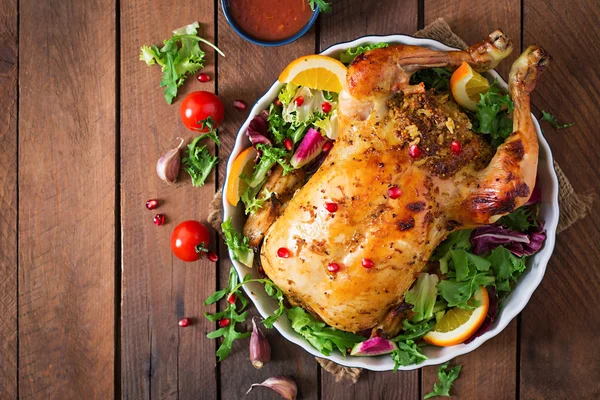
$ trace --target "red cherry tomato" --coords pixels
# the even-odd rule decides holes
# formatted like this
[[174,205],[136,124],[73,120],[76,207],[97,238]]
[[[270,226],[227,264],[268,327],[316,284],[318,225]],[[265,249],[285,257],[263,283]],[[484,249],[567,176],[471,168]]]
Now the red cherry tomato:
[[180,112],[180,116],[183,123],[188,129],[200,132],[208,132],[208,127],[202,128],[202,122],[206,120],[210,117],[213,121],[213,126],[216,128],[221,124],[224,118],[224,107],[220,99],[214,93],[203,91],[198,91],[188,94],[181,103]]
[[184,261],[190,262],[198,260],[206,253],[210,243],[210,234],[208,229],[200,222],[193,220],[188,220],[177,225],[172,234],[171,239],[171,248],[175,256]]

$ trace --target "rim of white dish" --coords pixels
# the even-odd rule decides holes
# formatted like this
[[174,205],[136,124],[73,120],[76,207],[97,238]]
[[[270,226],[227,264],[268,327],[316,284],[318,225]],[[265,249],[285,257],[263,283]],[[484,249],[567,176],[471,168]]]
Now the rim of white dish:
[[[469,343],[442,348],[445,354],[429,358],[421,363],[398,367],[398,370],[412,370],[432,365],[437,365],[475,350],[487,341],[496,336],[522,311],[543,279],[548,262],[553,252],[559,215],[558,194],[558,179],[554,168],[552,152],[544,136],[536,117],[532,114],[533,121],[538,135],[540,154],[545,154],[545,158],[538,158],[538,170],[545,169],[549,172],[551,183],[550,188],[544,187],[543,193],[550,189],[550,201],[548,205],[553,218],[545,221],[546,241],[541,251],[528,260],[528,268],[504,303],[509,303],[518,287],[521,287],[519,304],[513,305],[509,308],[502,308],[489,330]],[[314,356],[328,359],[344,366],[361,368],[377,371],[388,371],[393,369],[394,364],[389,354],[375,357],[366,357],[344,356],[336,350],[329,356],[323,355],[301,336],[292,330],[288,320],[283,316],[274,325],[280,334],[289,341],[301,347]],[[432,39],[418,38],[408,35],[367,35],[348,42],[343,42],[330,46],[319,54],[331,56],[337,55],[346,49],[364,44],[381,42],[416,45],[446,51],[459,50]],[[277,95],[283,84],[276,80],[266,93],[257,100],[247,118],[237,133],[234,148],[229,156],[223,189],[226,187],[233,161],[238,154],[249,145],[245,132],[252,118],[268,106]],[[276,308],[274,300],[267,296],[261,284],[250,283],[243,286],[245,291],[263,318],[270,316]],[[224,194],[223,199],[223,220],[240,215],[240,206],[236,207],[229,205]],[[240,277],[257,272],[234,260],[233,255],[229,250],[229,256],[237,272]],[[537,269],[535,278],[527,287],[522,287],[523,279],[532,272],[532,258],[537,260]],[[506,90],[507,84],[496,71],[492,70],[487,73],[491,78],[496,78]]]

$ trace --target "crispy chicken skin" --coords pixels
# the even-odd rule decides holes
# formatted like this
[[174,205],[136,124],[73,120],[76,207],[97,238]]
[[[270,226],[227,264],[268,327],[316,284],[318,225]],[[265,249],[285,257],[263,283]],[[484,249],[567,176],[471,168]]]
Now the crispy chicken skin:
[[[356,60],[349,70],[346,87],[340,96],[339,137],[323,165],[289,202],[285,210],[267,231],[261,251],[261,262],[266,273],[284,292],[291,303],[304,307],[332,326],[342,330],[354,332],[372,329],[386,335],[395,335],[399,329],[400,314],[397,310],[404,296],[438,244],[452,231],[488,223],[524,204],[528,199],[535,180],[538,154],[537,136],[530,115],[529,96],[549,58],[541,48],[532,46],[525,51],[513,65],[510,77],[510,93],[515,104],[514,132],[496,152],[478,135],[471,132],[469,119],[448,96],[408,88],[409,76],[419,68],[437,66],[457,66],[464,60],[481,70],[494,67],[507,53],[510,41],[498,30],[483,42],[464,51],[446,53],[408,46],[395,46],[368,52]],[[450,154],[448,144],[457,138],[464,145],[460,156]],[[422,151],[420,158],[410,158],[408,149],[411,144],[418,144]],[[292,252],[289,258],[277,258],[277,250],[283,246]],[[403,194],[394,200],[388,196],[388,189],[399,187]],[[337,212],[331,213],[323,206],[327,201],[338,204]],[[327,264],[337,262],[341,267],[337,273],[328,273]],[[357,112],[366,102],[371,107],[366,117]],[[374,262],[373,268],[362,267],[365,259]]]

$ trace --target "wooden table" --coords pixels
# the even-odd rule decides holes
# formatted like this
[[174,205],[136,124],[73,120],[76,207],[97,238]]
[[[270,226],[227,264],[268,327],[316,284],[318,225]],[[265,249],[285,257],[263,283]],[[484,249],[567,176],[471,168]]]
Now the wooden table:
[[[221,244],[221,263],[201,262],[187,264],[174,259],[169,249],[169,236],[176,223],[185,219],[206,220],[209,201],[223,182],[225,163],[238,128],[248,114],[232,108],[234,98],[253,104],[290,60],[365,34],[411,33],[442,15],[468,43],[479,40],[496,27],[502,27],[520,47],[534,42],[544,45],[555,58],[532,98],[536,106],[576,125],[561,132],[545,125],[545,132],[556,157],[578,191],[600,192],[600,141],[598,137],[600,93],[600,3],[593,1],[512,0],[492,2],[475,0],[335,1],[332,14],[321,16],[314,28],[296,43],[280,48],[262,48],[247,43],[229,28],[216,0],[151,1],[147,0],[0,0],[0,279],[0,399],[52,399],[239,399],[251,384],[282,373],[296,378],[302,399],[419,399],[432,388],[437,368],[392,374],[364,372],[357,385],[339,383],[318,367],[313,357],[271,331],[274,360],[259,372],[247,361],[247,342],[236,343],[230,358],[220,364],[215,361],[216,342],[204,337],[214,326],[201,316],[215,307],[204,307],[202,301],[225,282],[230,265]],[[600,399],[600,351],[598,347],[600,288],[600,214],[595,207],[587,218],[560,235],[545,278],[523,313],[498,336],[476,351],[454,360],[465,366],[453,392],[465,399]],[[166,105],[159,84],[160,72],[138,60],[140,46],[169,38],[171,30],[198,19],[202,35],[218,44],[227,57],[216,59],[210,51],[206,70],[214,79],[204,85],[191,78],[180,94],[202,89],[217,92],[226,106],[226,122],[221,130],[220,167],[204,188],[192,188],[188,181],[168,188],[158,180],[153,169],[158,156],[174,145],[176,136],[192,137],[179,121],[178,104]],[[168,224],[157,228],[144,204],[148,198],[161,198]],[[245,399],[277,399],[273,393],[258,389]],[[183,330],[176,323],[183,316],[193,318],[193,325]],[[500,70],[506,75],[509,61]]]

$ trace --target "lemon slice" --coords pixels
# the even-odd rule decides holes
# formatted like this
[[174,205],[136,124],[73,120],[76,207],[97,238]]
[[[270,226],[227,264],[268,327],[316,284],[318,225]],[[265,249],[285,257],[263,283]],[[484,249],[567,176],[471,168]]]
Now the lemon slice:
[[474,297],[478,302],[479,306],[473,310],[466,310],[458,307],[450,309],[434,327],[431,331],[426,334],[423,338],[427,343],[439,346],[450,346],[462,343],[474,334],[478,330],[485,320],[489,306],[489,297],[486,289],[482,285],[476,293]]
[[463,107],[471,111],[477,111],[477,104],[480,99],[480,94],[487,92],[490,86],[488,80],[480,74],[472,69],[470,65],[465,62],[452,74],[450,81],[450,86],[454,99]]
[[251,176],[253,172],[254,162],[253,162],[257,155],[257,151],[253,147],[249,147],[241,152],[233,161],[230,173],[227,181],[226,194],[226,198],[231,205],[236,206],[240,199],[241,195],[248,185],[240,176]]
[[312,89],[328,91],[339,93],[342,90],[347,71],[347,68],[340,61],[333,58],[321,55],[311,55],[296,59],[289,64],[280,75],[278,81],[285,83],[291,83]]

